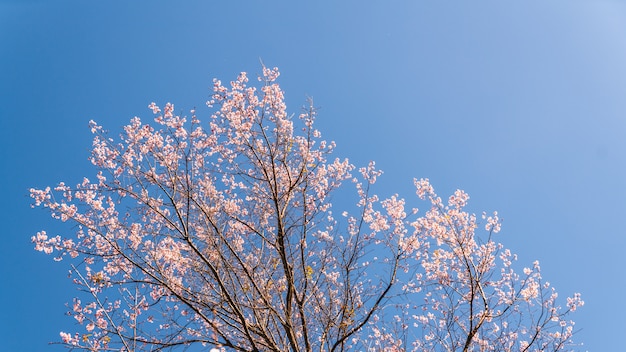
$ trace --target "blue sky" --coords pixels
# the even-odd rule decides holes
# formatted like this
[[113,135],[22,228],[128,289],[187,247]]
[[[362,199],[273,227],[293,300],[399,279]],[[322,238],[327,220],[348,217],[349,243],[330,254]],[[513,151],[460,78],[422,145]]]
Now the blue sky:
[[385,172],[377,191],[384,197],[395,193],[413,200],[412,178],[428,177],[442,196],[461,188],[470,193],[470,208],[475,212],[498,210],[504,222],[500,239],[518,255],[522,264],[540,260],[544,275],[564,296],[581,291],[587,305],[573,316],[581,330],[576,337],[590,352],[619,349],[626,329],[625,281],[626,143],[626,5],[618,1],[355,1],[220,1],[105,1],[0,1],[0,177],[5,201],[0,204],[4,238],[0,251],[0,348],[4,351],[54,351],[64,349],[46,344],[58,339],[58,330],[73,330],[73,319],[62,316],[75,293],[67,277],[67,264],[34,251],[29,237],[43,228],[54,234],[68,231],[41,211],[29,209],[28,188],[48,186],[63,180],[71,184],[95,173],[87,160],[91,139],[87,124],[91,118],[115,132],[133,116],[151,117],[147,104],[173,102],[178,112],[205,105],[213,76],[228,81],[244,70],[253,76],[260,72],[260,58],[267,66],[279,66],[290,112],[298,113],[309,95],[320,109],[317,123],[325,138],[337,141],[337,152],[361,166],[374,159]]

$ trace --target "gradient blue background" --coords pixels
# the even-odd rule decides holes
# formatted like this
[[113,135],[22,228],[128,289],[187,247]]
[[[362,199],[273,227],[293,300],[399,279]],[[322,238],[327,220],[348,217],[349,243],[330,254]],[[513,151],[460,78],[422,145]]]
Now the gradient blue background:
[[290,112],[297,113],[310,95],[320,107],[318,125],[325,138],[337,141],[337,153],[362,166],[372,159],[385,171],[377,190],[384,196],[396,193],[413,200],[412,177],[428,177],[443,196],[461,187],[471,195],[470,208],[475,212],[498,210],[505,223],[500,239],[517,254],[524,265],[540,259],[545,278],[559,290],[562,298],[579,290],[587,304],[573,316],[581,330],[576,337],[589,351],[616,351],[622,349],[626,327],[625,280],[626,156],[626,7],[623,2],[606,0],[504,1],[74,1],[0,0],[0,183],[2,187],[0,263],[0,351],[55,351],[64,349],[47,343],[59,339],[58,330],[74,331],[73,319],[62,316],[75,291],[67,277],[68,264],[34,251],[29,237],[43,228],[51,234],[70,233],[67,228],[52,221],[44,211],[30,209],[29,188],[56,184],[60,179],[72,184],[95,174],[87,159],[91,142],[88,121],[93,119],[115,132],[134,115],[150,119],[149,102],[174,102],[178,113],[199,106],[200,116],[209,116],[205,105],[213,76],[229,82],[242,70],[254,77],[260,72],[259,58],[268,66],[279,66]]

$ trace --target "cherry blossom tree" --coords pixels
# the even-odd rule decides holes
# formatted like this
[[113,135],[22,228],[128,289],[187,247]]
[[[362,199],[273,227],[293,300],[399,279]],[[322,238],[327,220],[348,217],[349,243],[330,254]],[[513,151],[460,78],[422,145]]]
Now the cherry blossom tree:
[[[516,265],[516,256],[494,239],[501,227],[497,213],[478,218],[465,210],[469,196],[458,189],[446,202],[436,194],[428,179],[415,180],[416,201],[428,210],[408,209],[405,200],[396,195],[381,200],[372,190],[381,173],[373,163],[357,170],[347,159],[332,158],[334,143],[323,140],[314,126],[316,111],[311,105],[295,118],[287,113],[283,93],[276,82],[278,71],[264,67],[258,88],[249,85],[245,72],[227,86],[215,79],[211,101],[207,103],[213,114],[203,123],[192,109],[189,118],[176,115],[172,104],[148,106],[156,116],[151,124],[134,117],[116,140],[92,120],[91,131],[95,134],[91,161],[97,170],[94,181],[86,178],[74,188],[60,182],[55,188],[31,189],[34,206],[47,207],[53,218],[74,224],[75,236],[51,236],[42,231],[32,238],[37,250],[70,261],[72,281],[83,291],[67,306],[79,332],[60,332],[61,341],[70,348],[94,351],[147,351],[188,349],[197,344],[203,349],[235,351],[551,351],[576,349],[572,339],[574,324],[567,316],[584,304],[578,293],[559,304],[556,291],[542,279],[538,262],[526,268]],[[333,212],[332,197],[354,205],[349,209]]]

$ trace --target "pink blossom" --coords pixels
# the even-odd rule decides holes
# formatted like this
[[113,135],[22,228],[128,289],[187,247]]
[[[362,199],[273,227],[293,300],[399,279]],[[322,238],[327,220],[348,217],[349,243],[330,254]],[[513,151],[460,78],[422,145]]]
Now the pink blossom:
[[157,114],[162,111],[160,109],[153,101],[148,107],[150,108],[148,109],[151,109],[154,114]]

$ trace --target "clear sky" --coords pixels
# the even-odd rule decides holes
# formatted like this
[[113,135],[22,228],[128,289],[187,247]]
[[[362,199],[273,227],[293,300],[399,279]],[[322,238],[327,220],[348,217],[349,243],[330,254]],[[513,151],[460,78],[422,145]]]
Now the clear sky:
[[522,264],[541,261],[544,277],[565,297],[579,290],[587,304],[573,316],[581,330],[576,337],[589,351],[614,351],[622,348],[626,328],[625,281],[626,255],[626,66],[626,5],[620,1],[599,0],[461,1],[83,1],[0,0],[0,164],[2,242],[0,249],[0,351],[56,351],[64,348],[46,344],[59,339],[58,330],[74,331],[73,320],[63,315],[75,292],[67,277],[68,264],[34,251],[29,237],[42,228],[53,234],[71,233],[40,210],[29,209],[28,188],[57,184],[61,179],[71,184],[95,173],[87,160],[91,139],[87,123],[91,118],[115,132],[133,116],[150,118],[148,103],[174,103],[177,112],[205,106],[213,76],[228,81],[244,70],[253,77],[260,72],[260,58],[267,66],[279,66],[290,112],[297,113],[310,95],[320,109],[317,124],[326,138],[337,141],[337,152],[361,166],[373,159],[385,172],[377,191],[384,197],[395,193],[413,200],[412,178],[428,177],[442,196],[461,188],[470,193],[470,209],[475,212],[498,210],[504,221],[500,239],[518,255]]

